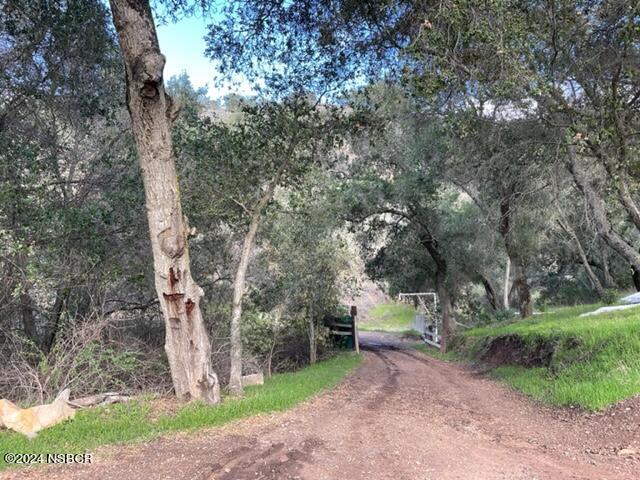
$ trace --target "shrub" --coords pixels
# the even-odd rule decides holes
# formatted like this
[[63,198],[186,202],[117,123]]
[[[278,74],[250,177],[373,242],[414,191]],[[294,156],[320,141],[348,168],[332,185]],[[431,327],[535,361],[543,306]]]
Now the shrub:
[[130,393],[138,391],[154,391],[167,392],[171,387],[167,363],[161,349],[150,347],[141,341],[126,335],[119,336],[118,327],[123,327],[118,320],[101,317],[92,317],[68,325],[58,333],[56,342],[49,352],[42,351],[32,342],[13,331],[3,332],[4,342],[0,348],[0,355],[5,359],[0,366],[0,397],[6,397],[24,404],[44,403],[54,397],[65,388],[71,388],[72,397],[113,390]]
[[618,292],[614,289],[605,289],[601,298],[602,303],[606,305],[612,305],[616,303],[618,299]]

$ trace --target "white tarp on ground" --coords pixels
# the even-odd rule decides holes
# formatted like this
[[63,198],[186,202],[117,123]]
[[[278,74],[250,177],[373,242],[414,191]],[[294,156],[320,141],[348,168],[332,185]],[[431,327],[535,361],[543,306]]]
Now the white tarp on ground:
[[629,304],[625,305],[622,305],[602,307],[594,311],[581,314],[580,317],[602,314],[603,313],[620,310],[623,310],[640,306],[640,304]]
[[640,304],[640,292],[639,292],[632,294],[625,297],[621,299],[621,303],[622,302],[626,304]]

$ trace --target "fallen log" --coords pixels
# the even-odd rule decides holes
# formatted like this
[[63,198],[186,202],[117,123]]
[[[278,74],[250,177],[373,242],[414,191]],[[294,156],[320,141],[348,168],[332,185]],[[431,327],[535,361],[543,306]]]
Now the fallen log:
[[264,377],[263,373],[258,373],[256,374],[244,375],[241,379],[243,388],[244,387],[254,385],[263,385],[264,383]]
[[85,408],[101,406],[117,403],[126,402],[132,399],[131,397],[123,395],[117,392],[107,392],[103,393],[79,398],[67,401],[70,406],[76,408]]

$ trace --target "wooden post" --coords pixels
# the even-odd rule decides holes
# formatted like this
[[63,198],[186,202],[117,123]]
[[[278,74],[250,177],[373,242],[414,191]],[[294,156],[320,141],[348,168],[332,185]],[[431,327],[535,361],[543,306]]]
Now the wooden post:
[[351,305],[350,314],[353,320],[353,327],[352,325],[353,333],[353,337],[354,345],[356,353],[360,354],[359,343],[358,331],[357,324],[357,308],[354,304],[354,306],[352,306]]

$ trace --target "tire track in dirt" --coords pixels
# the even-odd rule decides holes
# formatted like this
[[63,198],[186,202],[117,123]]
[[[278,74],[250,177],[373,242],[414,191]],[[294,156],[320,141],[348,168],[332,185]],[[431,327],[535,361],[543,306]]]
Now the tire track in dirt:
[[285,444],[281,442],[272,444],[266,449],[243,447],[233,452],[220,462],[213,465],[210,470],[202,476],[202,480],[252,480],[261,479],[278,480],[295,477],[305,463],[310,462],[312,453],[318,448],[323,446],[323,441],[313,436],[304,440],[298,448],[287,448]]
[[386,400],[397,392],[398,388],[398,377],[400,372],[396,364],[379,350],[368,347],[363,349],[365,351],[371,352],[384,363],[386,370],[386,378],[383,379],[382,385],[376,394],[370,395],[371,397],[367,404],[367,409],[374,412],[380,411]]

